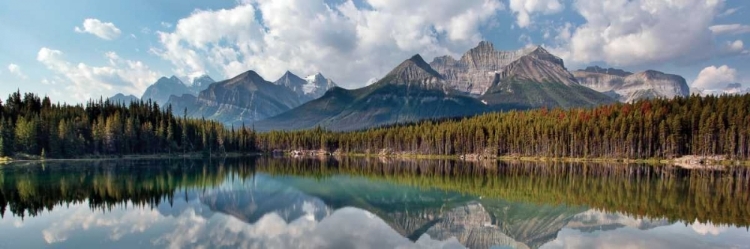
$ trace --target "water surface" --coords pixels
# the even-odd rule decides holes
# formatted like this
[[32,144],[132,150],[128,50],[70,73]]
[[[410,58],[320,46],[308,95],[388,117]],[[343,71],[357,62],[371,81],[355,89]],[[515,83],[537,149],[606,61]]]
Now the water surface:
[[479,163],[433,160],[392,160],[351,158],[318,160],[310,159],[240,158],[220,160],[169,160],[115,161],[11,164],[0,167],[0,248],[237,248],[597,248],[610,247],[663,248],[750,248],[750,187],[748,170],[743,168],[708,171],[700,171],[661,166],[506,162]]

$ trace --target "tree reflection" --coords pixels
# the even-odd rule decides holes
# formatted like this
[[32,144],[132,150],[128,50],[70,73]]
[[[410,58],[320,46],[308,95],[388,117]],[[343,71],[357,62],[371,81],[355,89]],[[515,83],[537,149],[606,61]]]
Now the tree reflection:
[[[750,170],[743,168],[729,168],[722,170],[692,170],[663,166],[570,163],[508,162],[472,162],[445,160],[403,160],[368,158],[281,159],[263,158],[238,158],[212,162],[189,160],[69,162],[49,164],[44,167],[32,165],[10,165],[0,169],[0,214],[5,215],[6,209],[16,216],[35,216],[58,205],[76,203],[87,201],[92,209],[108,210],[116,206],[128,203],[138,206],[153,207],[164,201],[171,201],[182,196],[184,191],[209,189],[227,181],[248,180],[258,172],[276,176],[293,175],[309,178],[325,179],[339,175],[357,176],[372,180],[429,189],[458,192],[487,199],[501,199],[505,201],[555,205],[582,206],[615,212],[621,212],[635,217],[664,218],[674,221],[692,222],[696,220],[706,223],[746,226],[750,225]],[[336,195],[335,191],[320,191],[311,195]],[[299,190],[306,191],[303,185]]]

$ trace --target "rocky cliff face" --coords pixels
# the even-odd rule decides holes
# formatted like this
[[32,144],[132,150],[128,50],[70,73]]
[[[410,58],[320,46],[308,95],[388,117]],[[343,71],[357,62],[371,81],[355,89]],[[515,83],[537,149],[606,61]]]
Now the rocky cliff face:
[[592,89],[609,95],[617,99],[622,102],[633,102],[641,99],[662,98],[673,98],[677,96],[689,96],[690,90],[684,78],[677,75],[667,74],[657,71],[652,70],[636,73],[632,73],[617,69],[605,69],[598,67],[590,67],[583,70],[574,71],[574,75],[580,84]]
[[456,90],[474,95],[483,95],[492,84],[495,73],[499,72],[507,65],[534,50],[536,48],[526,48],[515,51],[499,51],[495,49],[492,43],[485,41],[481,41],[478,46],[470,50],[457,60],[449,56],[436,57],[429,65],[441,74],[450,85]]

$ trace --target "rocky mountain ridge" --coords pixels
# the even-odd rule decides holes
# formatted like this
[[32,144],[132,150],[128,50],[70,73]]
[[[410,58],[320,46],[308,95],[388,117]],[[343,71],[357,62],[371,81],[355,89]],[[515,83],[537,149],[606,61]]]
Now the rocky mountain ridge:
[[178,111],[186,109],[189,117],[213,119],[226,124],[238,124],[249,123],[282,113],[303,103],[291,89],[267,81],[253,71],[248,71],[233,78],[212,84],[205,90],[200,92],[197,97],[189,94],[184,94],[180,96],[172,96],[168,103],[172,105],[173,109]]
[[595,66],[572,72],[580,84],[595,90],[606,94],[622,102],[629,103],[642,99],[661,98],[673,98],[677,96],[689,96],[690,90],[684,78],[678,75],[668,74],[653,70],[648,70],[636,73],[632,73],[617,69],[610,68],[606,69]]

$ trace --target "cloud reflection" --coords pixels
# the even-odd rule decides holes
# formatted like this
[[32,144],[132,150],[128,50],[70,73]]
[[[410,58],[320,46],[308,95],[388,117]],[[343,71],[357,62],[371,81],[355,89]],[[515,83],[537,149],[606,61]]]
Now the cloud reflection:
[[398,233],[389,226],[381,219],[367,211],[355,208],[343,208],[334,212],[320,221],[316,221],[313,215],[309,214],[287,223],[283,218],[276,213],[269,213],[263,216],[255,224],[247,224],[231,216],[216,213],[209,219],[196,214],[193,210],[187,210],[177,218],[177,225],[174,231],[164,235],[154,241],[154,246],[172,248],[196,247],[201,248],[226,247],[245,248],[465,248],[454,238],[442,241],[432,239],[428,236],[424,236],[415,242],[409,240]]

